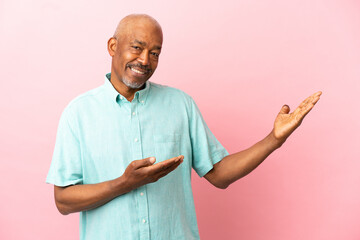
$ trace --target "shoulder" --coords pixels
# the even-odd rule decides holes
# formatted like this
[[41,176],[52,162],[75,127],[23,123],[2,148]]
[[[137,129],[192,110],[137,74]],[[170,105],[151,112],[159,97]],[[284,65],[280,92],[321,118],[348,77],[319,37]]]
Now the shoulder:
[[70,101],[67,105],[64,110],[64,114],[68,114],[72,115],[76,113],[78,111],[82,109],[87,109],[94,103],[99,102],[102,98],[104,94],[104,89],[103,85],[85,92],[77,96]]
[[165,85],[160,84],[156,83],[150,82],[152,94],[163,97],[164,98],[170,98],[186,102],[188,104],[192,104],[194,101],[192,97],[183,91],[179,89]]

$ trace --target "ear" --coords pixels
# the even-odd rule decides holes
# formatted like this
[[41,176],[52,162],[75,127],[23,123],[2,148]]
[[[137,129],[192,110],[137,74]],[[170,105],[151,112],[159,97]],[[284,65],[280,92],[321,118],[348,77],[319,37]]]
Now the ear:
[[108,51],[110,56],[113,57],[115,54],[117,46],[117,40],[113,37],[112,37],[108,40],[107,47]]

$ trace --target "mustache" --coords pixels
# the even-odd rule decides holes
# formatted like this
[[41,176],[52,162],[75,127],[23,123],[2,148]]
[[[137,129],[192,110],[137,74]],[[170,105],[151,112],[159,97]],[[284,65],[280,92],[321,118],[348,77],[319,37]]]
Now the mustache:
[[141,64],[128,64],[125,66],[131,68],[135,67],[139,68],[146,71],[146,72],[150,73],[152,70],[148,67]]

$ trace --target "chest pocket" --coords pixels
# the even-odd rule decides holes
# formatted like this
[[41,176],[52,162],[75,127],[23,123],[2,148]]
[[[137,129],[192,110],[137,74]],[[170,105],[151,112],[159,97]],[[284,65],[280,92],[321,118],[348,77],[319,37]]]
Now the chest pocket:
[[180,134],[163,134],[159,135],[154,135],[154,140],[156,156],[155,154],[156,159],[156,162],[160,162],[177,156],[180,155],[180,138]]

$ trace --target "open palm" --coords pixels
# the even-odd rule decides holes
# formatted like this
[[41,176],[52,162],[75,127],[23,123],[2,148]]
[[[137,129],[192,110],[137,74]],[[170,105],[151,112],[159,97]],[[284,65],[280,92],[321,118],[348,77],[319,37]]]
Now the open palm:
[[307,98],[290,114],[290,109],[288,105],[284,105],[279,113],[276,118],[274,124],[274,128],[273,133],[276,139],[280,140],[285,141],[287,137],[289,137],[294,130],[299,126],[304,118],[311,110],[318,101],[322,93],[321,91],[315,93]]

